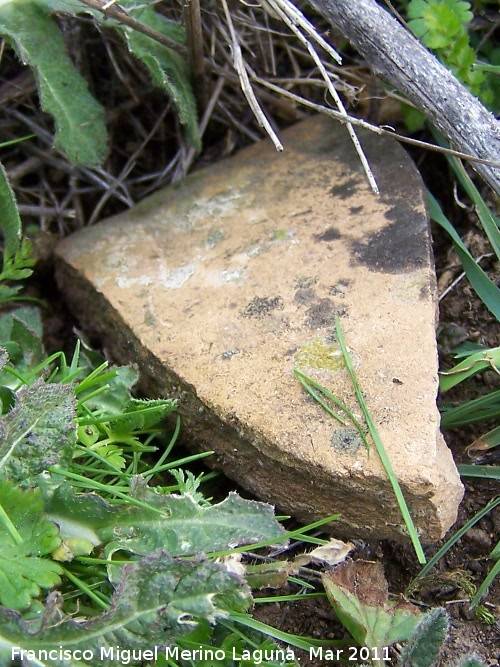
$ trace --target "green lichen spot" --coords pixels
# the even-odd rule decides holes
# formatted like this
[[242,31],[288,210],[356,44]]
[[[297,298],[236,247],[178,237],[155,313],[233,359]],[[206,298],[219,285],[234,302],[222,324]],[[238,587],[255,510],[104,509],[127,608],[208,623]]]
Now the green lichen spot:
[[146,311],[145,314],[144,318],[144,322],[146,326],[154,326],[157,322],[156,318],[150,311]]
[[207,248],[212,248],[222,241],[227,237],[222,229],[217,229],[209,232],[206,240],[206,244]]
[[288,240],[291,238],[291,234],[289,229],[284,228],[280,228],[273,231],[271,235],[272,240],[277,241],[283,241]]
[[363,443],[363,441],[357,429],[350,427],[343,428],[340,428],[334,431],[331,441],[333,447],[337,452],[347,454],[355,454]]
[[338,345],[334,344],[328,343],[323,339],[319,338],[303,345],[295,355],[296,366],[301,370],[306,367],[319,370],[338,371],[345,368],[345,362],[341,351]]

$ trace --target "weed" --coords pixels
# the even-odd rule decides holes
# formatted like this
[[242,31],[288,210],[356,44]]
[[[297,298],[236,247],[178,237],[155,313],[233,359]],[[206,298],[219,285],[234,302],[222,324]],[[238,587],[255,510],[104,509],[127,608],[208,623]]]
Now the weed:
[[[476,40],[474,34],[470,29],[474,16],[470,2],[462,0],[410,0],[404,3],[408,20],[408,27],[455,75],[461,82],[491,110],[498,111],[500,104],[500,88],[497,76],[499,69],[500,54],[491,41],[482,42],[480,46],[483,60],[479,60],[475,47]],[[408,107],[405,111],[405,119],[411,132],[424,124],[425,118],[420,112]],[[479,11],[480,7],[476,6],[474,10]]]
[[[19,56],[34,72],[38,87],[42,108],[53,116],[56,128],[55,144],[64,151],[73,164],[97,166],[104,160],[107,148],[107,135],[104,119],[104,109],[92,96],[85,81],[75,68],[67,54],[62,34],[52,17],[53,12],[76,16],[83,13],[91,14],[96,22],[116,31],[125,42],[130,53],[146,67],[154,84],[166,91],[175,106],[180,122],[184,125],[188,139],[199,150],[200,144],[197,122],[196,104],[190,82],[186,63],[180,54],[149,36],[128,27],[79,2],[67,2],[63,0],[14,0],[0,4],[0,34],[16,51]],[[126,16],[135,20],[135,26],[169,39],[173,45],[183,45],[185,38],[183,27],[156,12],[152,5],[138,5],[131,0],[123,0],[120,5]]]

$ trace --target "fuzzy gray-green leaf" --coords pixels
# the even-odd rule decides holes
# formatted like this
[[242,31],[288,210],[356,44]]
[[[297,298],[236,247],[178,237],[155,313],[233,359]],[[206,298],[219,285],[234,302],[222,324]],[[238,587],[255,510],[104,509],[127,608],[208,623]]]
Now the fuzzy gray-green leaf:
[[[229,596],[235,610],[245,611],[251,600],[250,589],[239,576],[229,572],[223,565],[203,559],[173,559],[166,551],[159,551],[136,562],[123,566],[120,581],[108,611],[88,621],[76,620],[64,615],[60,610],[61,598],[58,594],[50,595],[44,617],[27,622],[10,611],[0,608],[0,664],[11,656],[12,647],[17,647],[21,650],[55,650],[55,657],[34,663],[39,667],[82,667],[90,664],[111,667],[125,663],[112,651],[119,647],[130,650],[149,650],[156,646],[160,654],[178,638],[192,630],[202,620],[212,623],[227,616],[223,601]],[[86,650],[92,659],[75,660],[76,650]],[[66,660],[57,658],[60,650],[67,650],[70,657]]]
[[141,480],[136,482],[132,490],[131,497],[144,506],[132,505],[127,507],[110,505],[96,494],[76,494],[68,487],[60,487],[50,501],[48,510],[52,518],[60,525],[63,538],[65,523],[73,527],[79,524],[81,531],[93,530],[110,553],[121,550],[139,554],[151,553],[160,548],[165,548],[172,556],[184,556],[225,550],[266,540],[283,538],[284,530],[276,520],[271,505],[242,499],[236,494],[231,494],[221,503],[214,505],[199,505],[191,495],[167,495],[152,493]]
[[[196,102],[190,81],[187,65],[184,59],[178,54],[139,32],[127,29],[123,31],[130,53],[143,62],[149,70],[153,84],[164,89],[173,101],[181,123],[184,125],[188,139],[198,151],[201,146],[201,141],[198,129],[197,118]],[[150,7],[129,11],[136,19],[157,31],[177,41],[181,41],[181,27],[161,16]]]
[[86,83],[74,67],[66,52],[63,38],[60,30],[48,15],[48,10],[34,0],[12,1],[0,4],[0,33],[16,50],[19,56],[33,71],[37,80],[42,108],[54,117],[56,128],[55,144],[64,150],[72,163],[96,166],[101,163],[105,155],[107,138],[104,120],[104,110],[90,94]]
[[445,610],[441,608],[436,608],[423,615],[417,624],[402,651],[399,662],[400,665],[410,665],[413,667],[431,667],[436,664],[437,658],[441,648],[448,634],[449,621]]
[[72,386],[62,384],[47,384],[40,380],[32,386],[23,387],[17,394],[15,407],[0,420],[0,425],[5,435],[0,447],[0,478],[10,478],[23,487],[37,485],[37,477],[50,466],[61,466],[65,468],[69,465],[76,440],[75,413],[75,401]]

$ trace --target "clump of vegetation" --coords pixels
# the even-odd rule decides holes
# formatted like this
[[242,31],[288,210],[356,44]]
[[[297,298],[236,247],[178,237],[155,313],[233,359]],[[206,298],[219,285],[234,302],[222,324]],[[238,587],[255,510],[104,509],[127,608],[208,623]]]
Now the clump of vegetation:
[[[424,44],[434,51],[439,58],[457,77],[465,85],[490,108],[498,108],[500,101],[500,89],[494,75],[494,71],[481,62],[473,46],[469,30],[474,16],[472,10],[471,3],[463,0],[410,0],[405,8],[409,19],[408,27]],[[488,56],[495,58],[500,57],[500,52],[490,52]],[[498,64],[491,61],[490,65]]]

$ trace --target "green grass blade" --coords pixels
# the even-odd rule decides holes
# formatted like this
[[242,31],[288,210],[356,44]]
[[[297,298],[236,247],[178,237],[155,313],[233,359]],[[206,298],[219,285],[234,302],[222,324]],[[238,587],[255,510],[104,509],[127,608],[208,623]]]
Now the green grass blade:
[[378,454],[387,474],[398,504],[410,538],[419,562],[423,565],[426,561],[422,546],[415,526],[405,499],[400,486],[375,425],[372,419],[357,379],[353,363],[345,342],[338,317],[336,317],[335,322],[336,331],[340,347],[344,356],[346,366],[353,384],[357,399],[364,416],[369,431]]
[[309,539],[303,534],[307,531],[310,531],[337,520],[340,516],[339,514],[326,517],[292,531],[287,531],[278,537],[257,543],[233,548],[229,551],[211,552],[209,557],[219,557],[229,554],[247,552],[251,546],[252,551],[279,543],[294,538],[312,543],[321,545],[326,544],[324,540]]
[[329,414],[343,425],[347,426],[348,422],[337,413],[334,412],[326,402],[322,400],[320,396],[314,391],[313,387],[324,395],[341,409],[347,416],[358,432],[367,451],[369,454],[369,445],[366,436],[365,431],[363,427],[349,408],[326,388],[304,374],[295,368],[294,373],[305,389],[325,410]]
[[486,466],[467,464],[458,464],[457,468],[460,475],[466,477],[470,477],[492,479],[500,480],[500,466],[492,466],[490,465]]
[[462,163],[457,158],[451,157],[447,157],[450,163],[456,176],[464,189],[476,207],[476,211],[482,226],[498,259],[500,259],[500,232],[498,228],[498,222],[486,204],[483,198],[467,173]]
[[440,391],[445,392],[470,377],[483,370],[490,368],[499,374],[500,360],[500,347],[480,351],[465,358],[461,362],[451,369],[440,373]]
[[408,589],[411,589],[416,580],[425,576],[434,566],[448,551],[465,533],[487,514],[500,504],[500,496],[491,501],[474,516],[461,527],[457,532],[453,534],[428,562],[411,583]]
[[315,401],[319,403],[324,410],[345,427],[348,423],[341,415],[332,410],[329,406],[314,389],[316,389],[322,393],[335,403],[341,410],[351,418],[347,406],[323,387],[297,369],[295,369],[294,373],[303,387]]
[[437,201],[430,192],[427,192],[430,217],[448,233],[452,240],[465,272],[473,288],[486,306],[499,322],[500,320],[500,290],[496,285],[479,266],[472,256],[452,225],[446,217]]
[[471,601],[471,608],[474,609],[479,603],[482,597],[486,592],[493,581],[500,572],[500,560],[497,560],[479,587],[476,593]]
[[442,415],[441,418],[441,429],[447,429],[496,418],[500,417],[500,389],[488,394],[452,407],[445,406],[441,406]]
[[[229,612],[229,619],[243,626],[260,632],[279,641],[281,641],[301,649],[308,652],[311,646],[335,647],[341,647],[352,644],[352,640],[321,640],[301,637],[279,630],[257,620],[253,618],[248,614],[233,612]],[[223,620],[220,624],[227,625]]]

